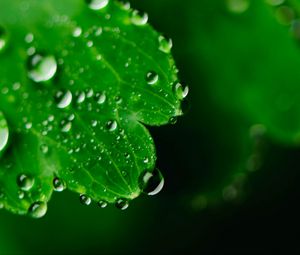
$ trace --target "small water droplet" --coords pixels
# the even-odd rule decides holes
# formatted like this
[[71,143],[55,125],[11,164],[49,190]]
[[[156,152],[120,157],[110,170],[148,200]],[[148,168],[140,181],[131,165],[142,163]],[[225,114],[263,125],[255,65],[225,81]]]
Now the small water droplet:
[[120,198],[119,200],[118,198],[115,204],[116,208],[121,209],[119,210],[124,210],[128,208],[129,207],[129,203],[128,200]]
[[111,130],[111,132],[116,130],[117,126],[117,122],[113,120],[114,121],[108,121],[106,125],[106,127],[110,132]]
[[243,13],[249,9],[250,4],[249,0],[227,0],[227,7],[229,11],[235,13],[239,14]]
[[105,103],[106,99],[106,97],[105,93],[97,93],[96,96],[96,100],[98,104],[102,104]]
[[175,116],[171,117],[169,120],[169,124],[174,125],[177,123],[177,117]]
[[61,91],[57,92],[55,98],[57,102],[57,107],[61,109],[68,107],[71,104],[72,100],[72,93],[68,90],[65,92]]
[[28,63],[28,74],[29,78],[38,83],[41,82],[47,81],[54,77],[56,73],[57,69],[57,63],[55,57],[51,55],[34,54],[29,58]]
[[92,201],[91,198],[86,195],[82,194],[80,196],[80,202],[84,205],[90,205]]
[[159,79],[159,77],[157,73],[153,71],[149,71],[151,72],[148,72],[146,76],[146,80],[149,85],[153,85],[157,83]]
[[3,113],[0,110],[0,154],[2,153],[7,146],[9,137],[9,130],[8,125]]
[[80,92],[77,96],[76,103],[79,104],[83,103],[84,102],[86,97],[85,92]]
[[33,42],[34,38],[33,34],[32,33],[28,33],[25,37],[25,41],[26,43],[30,43]]
[[135,10],[132,13],[131,18],[131,22],[134,24],[139,26],[144,25],[148,22],[148,14],[146,13],[140,14],[139,11]]
[[183,87],[182,84],[179,83],[175,83],[174,88],[174,93],[176,94],[177,98],[181,100],[187,97],[187,96],[189,92],[189,87],[187,86]]
[[101,200],[97,203],[100,208],[106,208],[108,204],[106,201],[102,200]]
[[152,171],[147,170],[141,173],[140,177],[139,178],[139,188],[145,193],[149,195],[155,195],[159,193],[162,189],[164,185],[164,179],[161,173],[158,169],[156,169]]
[[76,37],[80,37],[82,33],[82,29],[80,27],[76,27],[73,32],[73,36]]
[[55,191],[58,192],[62,192],[65,188],[64,182],[60,179],[56,177],[56,178],[53,179],[53,186]]
[[161,36],[160,35],[158,39],[159,43],[159,50],[165,53],[170,53],[171,49],[172,49],[173,43],[171,39],[167,40],[165,37]]
[[7,44],[7,40],[8,38],[6,30],[2,27],[0,25],[0,52],[2,52],[5,48]]
[[95,10],[99,10],[104,8],[108,5],[109,1],[110,0],[86,0],[87,3],[90,9]]
[[40,147],[40,149],[43,154],[47,154],[49,150],[49,148],[46,144],[42,144]]
[[31,217],[36,218],[40,218],[44,216],[46,214],[47,210],[47,203],[39,201],[38,202],[34,202],[29,208],[28,212]]
[[23,174],[22,174],[17,177],[17,183],[20,188],[25,191],[28,191],[33,187],[34,183],[34,178],[28,177],[27,175]]

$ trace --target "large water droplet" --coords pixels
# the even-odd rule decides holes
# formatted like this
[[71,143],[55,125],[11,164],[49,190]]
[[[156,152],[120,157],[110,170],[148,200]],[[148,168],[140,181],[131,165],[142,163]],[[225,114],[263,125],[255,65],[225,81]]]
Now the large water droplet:
[[61,109],[68,107],[71,104],[72,100],[72,94],[68,89],[66,92],[60,91],[56,93],[55,98],[57,102],[57,107]]
[[0,154],[4,151],[7,146],[8,143],[9,133],[8,125],[3,113],[0,110]]
[[173,43],[171,39],[167,40],[165,37],[161,36],[160,35],[158,39],[159,43],[159,50],[165,53],[170,53],[171,49],[172,49]]
[[149,72],[148,72],[146,76],[146,80],[149,85],[153,85],[157,83],[159,78],[158,74],[156,72],[152,71],[151,71]]
[[60,179],[56,177],[55,179],[54,177],[53,184],[54,190],[58,192],[62,192],[65,188],[64,182]]
[[139,188],[145,193],[149,195],[155,195],[159,193],[162,189],[164,185],[164,180],[163,176],[159,170],[157,169],[156,169],[152,171],[147,170],[143,172],[142,173],[139,178]]
[[42,82],[47,81],[54,77],[56,73],[57,69],[57,63],[55,57],[51,55],[47,55],[35,54],[29,58],[28,65],[28,75],[33,81],[38,82]]
[[92,201],[91,198],[86,195],[82,194],[81,196],[80,194],[80,202],[84,205],[90,205]]
[[95,10],[99,10],[104,8],[108,5],[109,1],[110,0],[86,0],[87,3],[90,9]]
[[28,191],[33,187],[34,183],[34,178],[28,177],[27,175],[23,174],[22,174],[17,177],[17,183],[20,188],[25,191]]
[[3,49],[4,51],[4,49],[7,44],[7,37],[8,39],[7,33],[4,28],[0,26],[0,53]]
[[129,207],[129,203],[128,200],[120,198],[120,199],[117,200],[115,204],[116,208],[121,209],[119,210],[124,210],[128,208]]
[[139,11],[135,10],[132,13],[131,18],[131,22],[134,24],[139,26],[144,25],[148,22],[148,14],[146,13],[140,14]]
[[47,210],[47,203],[39,201],[40,202],[36,202],[31,205],[28,211],[29,215],[34,218],[40,218],[44,216],[46,214]]

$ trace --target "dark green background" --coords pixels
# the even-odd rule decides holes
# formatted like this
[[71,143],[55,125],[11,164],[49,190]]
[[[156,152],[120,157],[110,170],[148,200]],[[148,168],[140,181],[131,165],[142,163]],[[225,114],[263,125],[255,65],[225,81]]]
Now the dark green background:
[[[148,12],[151,25],[173,39],[173,53],[178,65],[181,80],[190,86],[189,110],[185,116],[179,119],[176,125],[150,129],[157,145],[158,165],[165,177],[165,189],[155,197],[141,197],[132,202],[128,210],[120,211],[111,206],[105,209],[99,209],[95,205],[87,207],[81,205],[77,196],[69,192],[55,194],[49,204],[49,211],[43,219],[35,220],[10,214],[4,211],[0,211],[0,254],[113,254],[174,253],[213,254],[273,252],[287,254],[300,250],[298,243],[299,232],[299,188],[300,150],[289,146],[289,139],[278,130],[285,121],[280,116],[284,113],[272,109],[272,91],[280,85],[284,91],[290,83],[300,84],[299,71],[300,52],[288,26],[279,24],[271,8],[261,0],[252,1],[248,10],[242,14],[234,14],[228,11],[225,0],[136,0],[131,2],[133,7]],[[262,150],[249,136],[249,127],[262,121],[272,131],[264,136]],[[261,167],[256,172],[248,172],[246,165],[252,153],[259,153],[263,158]],[[236,186],[236,199],[224,199],[224,189],[242,178],[243,182]],[[289,118],[289,127],[299,122],[294,118]]]

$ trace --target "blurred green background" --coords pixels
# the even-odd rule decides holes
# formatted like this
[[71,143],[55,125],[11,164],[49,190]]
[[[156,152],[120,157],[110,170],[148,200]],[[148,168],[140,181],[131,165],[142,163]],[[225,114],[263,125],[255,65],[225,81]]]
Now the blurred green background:
[[158,157],[158,166],[165,175],[165,189],[155,197],[141,197],[132,202],[127,211],[120,211],[111,206],[102,210],[95,206],[84,207],[79,203],[78,196],[69,192],[53,195],[47,215],[39,220],[13,215],[4,211],[0,211],[0,254],[111,254],[176,253],[211,254],[275,252],[285,254],[299,252],[299,187],[300,151],[297,147],[300,140],[300,50],[299,46],[300,32],[300,0],[283,0],[131,0],[132,7],[149,13],[150,23],[167,37],[173,38],[173,53],[178,65],[181,80],[190,86],[188,111],[184,117],[179,119],[176,125],[150,129],[156,142]]

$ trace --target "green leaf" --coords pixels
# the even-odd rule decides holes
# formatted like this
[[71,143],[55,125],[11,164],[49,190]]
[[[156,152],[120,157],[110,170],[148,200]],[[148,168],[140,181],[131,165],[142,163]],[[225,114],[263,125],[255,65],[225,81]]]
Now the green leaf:
[[[300,124],[300,80],[297,74],[300,63],[300,53],[297,33],[299,26],[298,18],[300,8],[294,4],[290,5],[291,13],[295,12],[294,20],[286,25],[278,23],[278,15],[282,6],[271,6],[264,1],[249,1],[249,7],[239,14],[224,2],[223,6],[215,2],[214,4],[208,0],[200,3],[208,10],[200,19],[190,21],[200,23],[199,29],[202,33],[194,33],[191,39],[194,44],[196,55],[200,60],[205,74],[217,74],[208,78],[210,82],[209,86],[210,92],[214,96],[215,102],[223,108],[227,108],[232,112],[244,114],[251,124],[260,123],[265,125],[270,136],[278,141],[287,144],[299,144]],[[285,1],[283,5],[286,9],[289,3],[299,3],[299,1]],[[241,2],[232,0],[227,3]],[[214,19],[210,18],[214,15]]]
[[161,174],[154,170],[156,160],[154,143],[144,124],[157,126],[169,123],[169,120],[182,114],[180,106],[182,100],[186,95],[187,90],[177,83],[177,71],[170,53],[172,44],[158,33],[147,23],[148,17],[129,8],[128,4],[102,0],[52,0],[28,1],[14,0],[8,1],[0,0],[0,39],[2,43],[0,49],[0,112],[0,123],[8,123],[10,136],[9,143],[0,161],[0,204],[10,211],[20,214],[29,214],[34,217],[41,217],[46,213],[47,205],[53,191],[62,191],[65,187],[80,194],[81,203],[88,204],[93,200],[98,202],[102,206],[108,203],[116,203],[117,207],[124,209],[128,206],[127,201],[136,198],[144,189],[152,195],[161,189],[163,181]]

